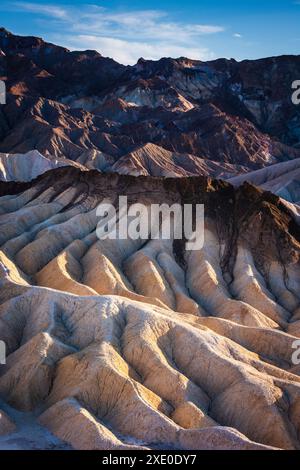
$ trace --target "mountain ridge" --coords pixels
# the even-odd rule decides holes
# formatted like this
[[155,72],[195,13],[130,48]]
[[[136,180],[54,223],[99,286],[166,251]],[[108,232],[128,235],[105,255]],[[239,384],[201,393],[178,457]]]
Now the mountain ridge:
[[[13,409],[27,414],[34,426],[50,431],[60,443],[76,449],[150,449],[165,448],[182,450],[207,449],[299,449],[300,368],[292,362],[293,343],[300,337],[299,284],[300,232],[291,214],[278,197],[246,183],[236,189],[229,183],[204,177],[170,178],[108,174],[71,167],[61,167],[40,175],[35,181],[26,183],[1,183],[0,212],[0,336],[7,345],[7,362],[0,374],[0,395],[5,405],[5,416],[0,421],[6,439],[12,439],[11,429],[15,426]],[[104,240],[97,238],[95,231],[98,221],[96,209],[100,203],[109,201],[117,208],[118,195],[127,195],[129,203],[206,204],[204,247],[189,253],[181,240]],[[23,448],[30,444],[24,435],[18,441]]]
[[139,60],[135,66],[124,66],[93,51],[73,51],[45,42],[41,38],[17,36],[2,30],[0,37],[0,46],[5,55],[0,57],[0,74],[6,82],[8,105],[0,109],[0,151],[4,153],[25,153],[37,149],[42,155],[81,161],[88,151],[104,152],[112,163],[143,145],[151,143],[171,152],[189,154],[195,157],[227,164],[236,164],[254,170],[276,163],[300,157],[300,138],[298,134],[300,119],[299,109],[291,103],[291,84],[300,73],[300,56],[287,56],[238,62],[224,59],[206,62],[193,61],[185,58],[174,59],[164,58],[157,61]]

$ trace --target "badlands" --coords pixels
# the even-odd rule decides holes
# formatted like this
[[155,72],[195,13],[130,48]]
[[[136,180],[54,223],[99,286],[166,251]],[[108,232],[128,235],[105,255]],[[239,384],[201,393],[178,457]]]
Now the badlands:
[[[295,341],[300,338],[300,230],[291,213],[278,197],[246,183],[236,189],[228,183],[203,177],[168,179],[99,173],[72,167],[62,167],[48,172],[29,183],[2,183],[0,203],[1,244],[0,337],[7,345],[7,363],[1,367],[0,386],[0,445],[13,446],[18,440],[18,415],[31,421],[31,437],[42,432],[50,434],[54,448],[65,445],[77,449],[300,449],[300,368],[292,362]],[[95,209],[102,200],[116,204],[119,195],[127,195],[129,203],[205,203],[205,243],[202,249],[194,252],[185,250],[185,243],[177,240],[99,240],[95,232],[98,221]],[[22,447],[38,446],[22,436]]]
[[[6,83],[7,105],[0,105],[0,339],[6,348],[6,365],[0,364],[0,449],[174,449],[178,450],[225,449],[245,450],[300,449],[300,190],[300,109],[291,102],[291,82],[300,75],[300,56],[286,56],[240,62],[223,59],[205,62],[182,58],[156,61],[140,59],[135,66],[124,66],[94,51],[72,51],[35,37],[20,37],[0,27],[0,79]],[[128,196],[128,203],[159,204],[205,204],[205,245],[197,251],[186,251],[185,239],[101,240],[96,236],[98,205],[105,200],[118,207],[118,196]]]

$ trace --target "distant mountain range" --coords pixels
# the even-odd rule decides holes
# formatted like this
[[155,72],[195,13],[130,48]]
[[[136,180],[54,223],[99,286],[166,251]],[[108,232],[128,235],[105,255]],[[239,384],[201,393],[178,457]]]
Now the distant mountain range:
[[286,56],[239,62],[222,59],[209,62],[166,58],[156,61],[140,59],[135,66],[125,66],[102,56],[96,51],[72,52],[64,48],[45,42],[41,38],[16,36],[2,28],[0,32],[0,79],[5,80],[8,93],[6,106],[0,107],[0,153],[22,154],[36,150],[49,159],[66,158],[90,168],[119,171],[125,173],[175,176],[195,174],[228,177],[266,167],[272,164],[300,158],[300,108],[291,103],[292,82],[300,77],[300,56]]

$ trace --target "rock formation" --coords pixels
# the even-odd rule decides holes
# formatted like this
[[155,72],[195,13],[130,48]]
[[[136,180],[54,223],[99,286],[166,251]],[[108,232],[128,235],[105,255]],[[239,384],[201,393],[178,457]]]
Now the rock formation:
[[284,199],[295,204],[300,204],[300,159],[294,159],[294,160],[273,165],[266,168],[228,179],[235,186],[242,184],[245,180],[264,189],[275,193]]
[[[0,369],[0,396],[6,405],[23,412],[34,414],[37,426],[41,426],[72,447],[78,449],[131,449],[135,448],[212,449],[300,449],[300,389],[299,366],[292,363],[293,345],[300,336],[300,232],[290,212],[278,197],[246,183],[238,188],[203,177],[171,178],[134,177],[66,167],[47,172],[32,183],[2,183],[0,203],[1,244],[0,337],[8,347],[7,364]],[[128,203],[205,203],[205,242],[203,248],[194,252],[186,251],[185,244],[177,240],[99,240],[95,232],[98,221],[95,209],[101,201],[110,201],[117,206],[118,195],[128,195]]]
[[[300,60],[297,55],[251,61],[220,60],[208,62],[192,61],[184,58],[153,61],[140,60],[135,66],[126,67],[93,51],[73,51],[45,42],[41,38],[16,36],[2,28],[0,32],[0,79],[5,80],[7,91],[7,105],[0,107],[0,152],[7,154],[26,154],[35,149],[52,162],[67,159],[78,162],[86,167],[103,171],[113,168],[121,173],[148,174],[152,176],[188,176],[192,174],[228,177],[255,170],[300,157],[299,127],[300,123],[299,109],[291,102],[292,83],[300,73]],[[24,180],[28,177],[25,170]],[[14,164],[8,167],[8,173]]]

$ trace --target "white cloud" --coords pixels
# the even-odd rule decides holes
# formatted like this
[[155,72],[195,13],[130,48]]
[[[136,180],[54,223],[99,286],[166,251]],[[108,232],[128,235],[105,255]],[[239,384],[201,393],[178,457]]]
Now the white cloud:
[[152,60],[156,60],[162,57],[180,57],[184,56],[192,59],[205,60],[211,60],[215,58],[214,54],[206,48],[196,47],[192,48],[178,45],[173,45],[166,43],[152,44],[141,42],[131,42],[124,40],[108,37],[103,37],[88,35],[81,35],[74,37],[69,37],[67,41],[66,46],[74,50],[96,49],[100,51],[103,56],[112,57],[119,62],[126,64],[135,64],[138,58],[143,57]]
[[56,18],[67,18],[67,10],[66,10],[59,6],[53,5],[41,5],[35,3],[23,2],[16,2],[15,5],[18,9],[29,12],[33,13],[40,14]]
[[17,9],[24,11],[29,11],[37,15],[37,19],[46,16],[48,28],[53,21],[51,40],[55,40],[59,38],[62,44],[73,49],[77,48],[81,49],[92,48],[96,49],[103,55],[112,57],[125,64],[133,64],[141,57],[152,59],[157,59],[163,56],[170,56],[174,57],[183,56],[200,59],[210,59],[215,56],[208,48],[201,46],[201,37],[221,33],[225,30],[219,25],[188,23],[170,20],[169,16],[166,12],[158,10],[144,10],[117,12],[94,5],[84,6],[80,8],[67,6],[63,7],[51,4],[38,4],[31,2],[15,2]]
[[242,38],[243,37],[242,34],[238,33],[235,33],[233,36],[233,37],[238,38]]

